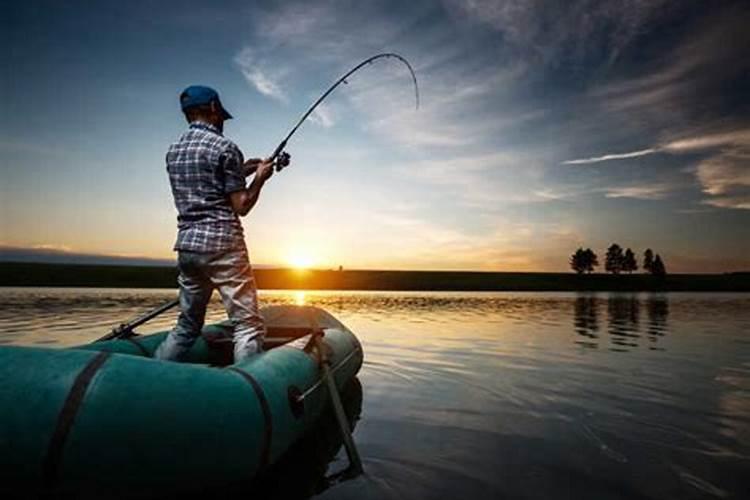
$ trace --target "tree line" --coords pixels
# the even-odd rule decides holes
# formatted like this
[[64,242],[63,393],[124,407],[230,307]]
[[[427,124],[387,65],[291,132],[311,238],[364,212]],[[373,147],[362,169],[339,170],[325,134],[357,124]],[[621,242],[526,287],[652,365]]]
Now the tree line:
[[[607,250],[605,258],[605,270],[613,274],[619,274],[623,272],[631,273],[638,270],[638,263],[634,253],[629,247],[624,251],[618,244],[614,243]],[[579,274],[594,272],[594,268],[599,266],[598,258],[595,252],[588,248],[586,249],[580,248],[570,257],[570,267]],[[642,267],[645,273],[649,273],[655,276],[662,276],[666,275],[666,268],[659,254],[654,255],[654,253],[650,248],[644,251]]]

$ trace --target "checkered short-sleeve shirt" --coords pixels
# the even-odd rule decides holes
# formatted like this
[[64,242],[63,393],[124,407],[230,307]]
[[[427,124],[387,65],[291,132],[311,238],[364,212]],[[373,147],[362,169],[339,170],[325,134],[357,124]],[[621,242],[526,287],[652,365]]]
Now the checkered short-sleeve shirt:
[[244,160],[242,152],[233,142],[223,136],[215,126],[201,122],[193,122],[177,142],[171,145],[166,156],[166,164],[175,204],[178,214],[178,234],[174,249],[206,253],[221,252],[245,247],[243,229],[238,216],[232,209],[228,197],[229,193],[246,188],[243,166]]

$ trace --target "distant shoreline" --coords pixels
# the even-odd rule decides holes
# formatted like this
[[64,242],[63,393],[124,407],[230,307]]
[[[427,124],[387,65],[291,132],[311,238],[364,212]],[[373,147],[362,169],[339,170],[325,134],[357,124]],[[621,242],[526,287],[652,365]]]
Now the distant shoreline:
[[[619,275],[597,274],[489,272],[436,271],[315,270],[272,269],[255,269],[255,275],[259,289],[318,290],[430,291],[710,291],[714,292],[750,291],[750,273],[702,274],[671,274],[661,279],[646,274]],[[39,287],[172,288],[176,288],[177,270],[172,267],[0,262],[0,286]]]

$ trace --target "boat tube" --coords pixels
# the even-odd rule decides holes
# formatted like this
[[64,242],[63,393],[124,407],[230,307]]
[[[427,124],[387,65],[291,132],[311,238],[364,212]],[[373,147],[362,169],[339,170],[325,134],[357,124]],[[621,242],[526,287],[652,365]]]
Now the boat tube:
[[313,336],[321,333],[338,389],[355,377],[363,362],[362,346],[352,332],[324,310],[305,306],[273,306],[262,309],[268,330],[264,352],[232,365],[232,328],[227,322],[207,326],[183,363],[156,360],[151,357],[168,332],[97,342],[68,349],[12,346],[0,346],[0,469],[4,478],[0,483],[0,492],[18,494],[87,497],[133,496],[168,496],[252,479],[275,462],[314,425],[329,401]]

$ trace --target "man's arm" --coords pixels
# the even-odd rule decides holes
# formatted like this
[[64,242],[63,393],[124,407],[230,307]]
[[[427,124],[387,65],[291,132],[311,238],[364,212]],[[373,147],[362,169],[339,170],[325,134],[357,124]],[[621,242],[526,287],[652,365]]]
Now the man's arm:
[[252,158],[247,160],[243,164],[243,173],[246,178],[257,171],[258,166],[263,160],[259,158]]
[[258,162],[255,172],[255,177],[248,188],[232,192],[229,195],[231,205],[234,212],[241,216],[247,215],[257,202],[262,188],[265,183],[273,174],[274,163],[269,160]]

